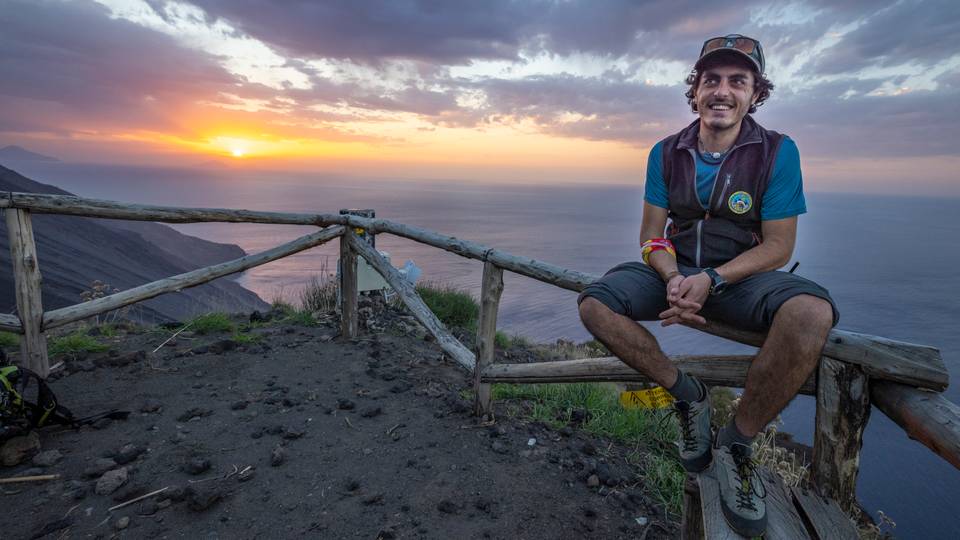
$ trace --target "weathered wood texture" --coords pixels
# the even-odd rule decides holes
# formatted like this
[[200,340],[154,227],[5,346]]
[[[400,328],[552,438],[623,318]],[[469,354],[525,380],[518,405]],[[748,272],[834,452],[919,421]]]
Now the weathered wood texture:
[[492,263],[501,268],[573,291],[580,291],[589,283],[595,280],[596,276],[566,269],[555,265],[529,258],[521,257],[474,242],[436,233],[428,230],[380,219],[367,219],[349,215],[349,224],[378,232],[384,232],[400,236],[442,249],[465,257]]
[[344,229],[340,226],[327,228],[263,252],[163,279],[84,303],[47,312],[44,316],[44,328],[52,328],[154,297],[167,292],[177,291],[204,283],[217,278],[245,270],[322,244],[341,235]]
[[354,236],[350,236],[348,240],[352,248],[370,264],[391,286],[412,313],[436,339],[439,346],[457,363],[469,371],[474,369],[476,360],[474,354],[456,339],[437,318],[416,292],[414,286],[408,281],[382,256],[373,248],[364,242],[359,240]]
[[[484,370],[481,377],[482,382],[537,383],[593,382],[606,381],[629,382],[652,382],[649,378],[631,368],[615,357],[599,358],[518,364],[494,364]],[[743,387],[753,356],[671,356],[671,361],[686,373],[694,376],[708,385]],[[800,388],[800,393],[810,395],[815,393],[815,382],[813,376]]]
[[[886,338],[841,330],[832,329],[821,354],[841,361],[861,366],[867,374],[872,377],[940,391],[947,388],[949,381],[949,375],[939,350],[933,347],[892,340]],[[721,337],[742,343],[760,347],[767,336],[763,333],[744,331],[709,321],[706,325],[687,325],[694,328]]]
[[[809,534],[793,503],[792,496],[778,475],[763,468],[759,470],[767,493],[765,500],[768,523],[766,532],[762,538],[768,540],[793,540],[810,539]],[[712,540],[737,540],[743,537],[731,529],[723,516],[720,504],[719,485],[715,475],[714,465],[698,476],[704,524],[705,538]]]
[[5,209],[15,288],[16,303],[23,335],[20,340],[21,364],[45,378],[49,371],[46,339],[43,330],[43,311],[41,299],[41,277],[30,212],[19,209]]
[[351,227],[346,227],[340,238],[340,299],[341,321],[341,335],[349,340],[358,336],[358,294],[357,257],[356,253],[350,246],[349,240],[357,236]]
[[860,367],[822,356],[818,372],[817,396],[813,459],[811,478],[823,495],[836,500],[844,510],[850,510],[856,502],[856,486],[863,436],[870,414],[870,400],[868,378]]
[[797,509],[805,517],[807,522],[812,529],[816,537],[825,540],[857,540],[859,535],[855,524],[840,507],[837,502],[823,497],[812,491],[797,487],[792,487],[790,491]]
[[960,469],[960,407],[944,398],[940,393],[925,391],[900,384],[890,382],[871,380],[870,386],[872,403],[895,422],[902,427],[910,438],[922,443],[955,467]]
[[336,224],[343,224],[347,221],[343,216],[328,214],[310,214],[271,212],[213,208],[186,208],[133,204],[106,200],[92,199],[71,196],[29,193],[8,193],[8,204],[13,207],[27,209],[37,213],[48,213],[79,216],[140,221],[157,221],[171,223],[214,222],[238,222],[326,226]]
[[0,331],[7,331],[17,333],[22,333],[23,329],[19,317],[14,315],[0,314]]
[[503,270],[497,267],[493,263],[485,262],[482,277],[480,310],[476,341],[477,345],[476,366],[474,370],[475,414],[482,418],[492,413],[491,400],[491,385],[481,381],[481,374],[486,367],[493,364],[494,360],[496,329],[499,301],[504,287],[503,276]]
[[696,474],[686,473],[685,477],[683,503],[680,532],[681,540],[700,540],[704,538],[702,506],[699,483]]

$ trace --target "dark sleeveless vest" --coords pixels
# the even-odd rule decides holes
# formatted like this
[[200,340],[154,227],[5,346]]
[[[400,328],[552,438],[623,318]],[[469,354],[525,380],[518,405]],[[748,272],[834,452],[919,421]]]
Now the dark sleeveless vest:
[[683,265],[702,268],[719,266],[762,242],[761,221],[761,203],[772,173],[776,156],[784,135],[763,128],[748,114],[743,119],[738,137],[719,167],[710,198],[710,204],[705,208],[701,203],[696,191],[696,156],[700,126],[699,120],[695,121],[680,132],[665,139],[662,145],[663,176],[668,192],[670,222],[666,233],[676,248],[678,262]]

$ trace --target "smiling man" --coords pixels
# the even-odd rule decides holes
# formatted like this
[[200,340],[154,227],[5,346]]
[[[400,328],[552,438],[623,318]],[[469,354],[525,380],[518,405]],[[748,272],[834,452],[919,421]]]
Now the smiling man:
[[[621,263],[585,289],[579,298],[580,315],[585,327],[625,363],[648,376],[673,394],[681,428],[680,459],[687,472],[702,472],[713,460],[721,490],[722,511],[729,524],[742,535],[759,536],[766,528],[765,492],[751,457],[752,440],[787,405],[816,366],[829,331],[839,316],[827,291],[815,283],[779,269],[790,260],[794,248],[798,215],[806,212],[798,149],[788,136],[762,128],[750,115],[768,98],[774,86],[764,76],[765,60],[759,41],[736,34],[707,40],[689,78],[686,96],[698,120],[655,145],[649,155],[640,239],[643,262]],[[708,319],[746,330],[768,331],[767,339],[753,361],[736,416],[712,438],[710,427],[711,406],[707,389],[701,382],[677,369],[664,354],[652,334],[634,321],[661,320],[663,324],[704,324]]]

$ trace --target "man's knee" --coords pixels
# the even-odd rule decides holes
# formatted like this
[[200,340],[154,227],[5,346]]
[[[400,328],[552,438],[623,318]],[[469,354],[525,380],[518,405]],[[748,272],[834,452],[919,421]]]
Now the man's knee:
[[579,314],[582,322],[589,327],[589,324],[609,314],[614,313],[604,303],[590,296],[586,296],[579,304]]
[[802,294],[794,297],[785,302],[778,311],[778,317],[784,319],[793,328],[801,329],[805,331],[813,331],[826,334],[832,328],[834,321],[834,314],[832,304],[825,299],[812,295]]

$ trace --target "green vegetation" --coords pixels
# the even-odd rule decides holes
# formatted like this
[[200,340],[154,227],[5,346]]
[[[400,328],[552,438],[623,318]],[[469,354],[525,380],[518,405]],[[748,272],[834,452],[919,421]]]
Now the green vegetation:
[[51,356],[63,355],[76,356],[85,353],[89,353],[102,352],[108,350],[109,346],[101,343],[92,337],[82,332],[76,332],[62,336],[53,338],[49,341],[48,351]]
[[514,347],[528,347],[533,345],[528,339],[518,334],[509,335],[501,331],[496,331],[494,342],[496,347],[503,349]]
[[479,304],[469,293],[450,285],[430,282],[424,282],[416,286],[416,292],[443,324],[449,327],[458,327],[471,331],[475,331],[479,315]]
[[259,342],[263,339],[262,335],[254,333],[249,333],[249,328],[247,328],[246,331],[241,330],[240,332],[236,332],[232,337],[233,340],[240,344],[247,345],[254,344]]
[[191,321],[189,329],[200,335],[205,335],[210,333],[227,332],[234,332],[235,326],[229,316],[223,313],[213,312],[196,317]]
[[677,514],[681,512],[684,473],[677,459],[674,443],[679,435],[677,421],[665,411],[653,411],[642,409],[624,409],[619,402],[618,393],[609,385],[578,383],[574,384],[546,384],[526,385],[496,384],[493,388],[493,397],[497,400],[525,400],[529,407],[525,415],[556,428],[569,424],[573,410],[589,410],[589,416],[580,427],[592,435],[605,437],[636,447],[627,459],[639,469],[645,485],[670,512]]
[[8,348],[12,348],[18,346],[19,342],[19,335],[9,332],[0,332],[0,349]]
[[295,311],[290,312],[281,320],[284,322],[304,326],[314,326],[318,323],[310,311]]

